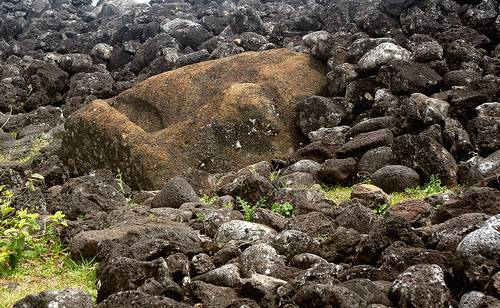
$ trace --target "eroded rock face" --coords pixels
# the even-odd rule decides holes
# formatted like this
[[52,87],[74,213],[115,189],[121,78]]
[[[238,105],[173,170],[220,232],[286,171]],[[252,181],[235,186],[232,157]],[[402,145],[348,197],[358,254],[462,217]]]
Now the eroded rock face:
[[258,53],[246,53],[219,60],[202,63],[157,75],[107,101],[96,100],[72,115],[66,124],[67,131],[61,156],[78,172],[105,166],[114,170],[119,166],[127,182],[138,188],[160,188],[164,181],[175,175],[182,175],[196,185],[206,172],[217,172],[240,168],[254,162],[277,157],[285,157],[298,147],[303,138],[294,126],[293,111],[300,98],[312,95],[321,95],[326,89],[325,69],[321,63],[306,55],[283,49],[279,49]]

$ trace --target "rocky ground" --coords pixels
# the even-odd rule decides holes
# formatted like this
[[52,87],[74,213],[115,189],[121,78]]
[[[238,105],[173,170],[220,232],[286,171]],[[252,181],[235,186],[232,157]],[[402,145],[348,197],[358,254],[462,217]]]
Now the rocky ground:
[[[90,0],[8,0],[0,2],[0,182],[14,192],[13,206],[47,214],[62,209],[70,223],[61,233],[74,258],[99,260],[97,307],[349,307],[499,307],[500,301],[500,9],[498,0],[471,1],[433,0],[288,0],[284,1],[254,0],[152,0],[150,5],[114,0],[101,0],[95,8]],[[286,48],[310,55],[325,64],[325,91],[297,101],[295,125],[302,144],[289,155],[207,176],[203,187],[174,176],[159,190],[139,190],[126,170],[95,170],[84,174],[65,156],[68,137],[76,144],[80,136],[70,133],[68,116],[97,99],[109,99],[156,74],[204,61],[223,58],[248,51]],[[66,307],[93,307],[92,298],[81,291],[69,289],[32,295],[15,304],[19,307],[53,307],[55,301]],[[437,177],[454,191],[421,199],[392,205],[384,214],[376,214],[388,200],[387,194],[426,183]],[[355,185],[349,201],[335,202],[326,198],[316,184],[348,186],[369,181],[372,185]],[[24,184],[33,172],[43,175],[45,182],[33,191],[26,191]],[[282,215],[271,209],[271,204],[293,204],[293,215]],[[265,197],[266,204],[248,215],[248,209]],[[293,77],[300,80],[300,70]]]

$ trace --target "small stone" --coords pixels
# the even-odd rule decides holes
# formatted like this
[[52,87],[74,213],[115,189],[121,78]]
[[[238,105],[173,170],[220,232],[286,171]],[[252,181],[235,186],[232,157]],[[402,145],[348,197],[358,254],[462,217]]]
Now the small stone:
[[99,43],[93,47],[92,52],[91,52],[93,56],[97,57],[97,58],[105,61],[109,61],[111,58],[113,50],[113,48],[111,45],[104,43]]
[[380,188],[374,185],[370,184],[357,184],[352,186],[351,199],[356,198],[368,201],[371,206],[372,204],[374,208],[381,204],[388,203],[389,201],[389,196]]

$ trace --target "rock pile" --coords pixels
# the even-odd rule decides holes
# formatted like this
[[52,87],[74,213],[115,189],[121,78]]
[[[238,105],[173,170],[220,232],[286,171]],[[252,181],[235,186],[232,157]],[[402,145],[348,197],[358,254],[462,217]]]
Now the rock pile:
[[[95,8],[89,0],[9,0],[0,2],[0,180],[16,194],[12,204],[45,213],[61,210],[67,214],[70,226],[62,234],[74,258],[96,258],[99,262],[97,307],[190,307],[200,303],[205,307],[495,307],[500,305],[500,231],[499,227],[500,199],[500,10],[498,0],[467,1],[455,0],[338,0],[234,1],[154,0],[149,4],[133,4],[127,1],[101,0]],[[130,155],[121,139],[108,139],[95,156],[86,153],[91,128],[102,134],[110,111],[144,136],[154,136],[159,144],[162,130],[171,124],[160,97],[169,97],[169,108],[191,102],[186,127],[195,129],[194,142],[203,136],[202,115],[216,114],[220,105],[206,90],[191,101],[185,96],[212,77],[247,86],[242,99],[226,99],[240,108],[254,101],[258,107],[276,97],[286,113],[279,126],[280,155],[261,144],[267,151],[251,158],[244,147],[226,163],[221,159],[207,170],[205,183],[173,177],[184,172],[163,173],[154,180],[133,180],[141,175],[118,155]],[[261,70],[261,82],[252,74],[235,79],[226,76],[239,73],[219,67],[215,72],[203,71],[216,63],[226,65],[235,59],[261,58],[262,63],[278,61],[283,54],[303,64],[277,72]],[[394,204],[382,216],[373,212],[389,199],[387,194],[425,183],[436,176],[451,188],[462,185],[462,190]],[[29,296],[16,305],[23,307],[91,305],[88,295],[72,289]],[[149,93],[146,86],[182,74],[195,76],[199,69],[197,85],[167,85],[181,93]],[[326,199],[316,184],[349,185],[368,180],[374,185],[354,184],[351,199],[340,203]],[[45,176],[45,187],[22,194],[25,180],[33,171]],[[272,204],[293,204],[293,213],[272,211]],[[212,162],[204,157],[175,157],[180,160],[201,161],[194,169]],[[133,189],[116,180],[115,169],[119,166]],[[273,84],[262,76],[280,72],[283,84]],[[220,196],[215,201],[202,203],[200,191]],[[236,123],[250,123],[251,117],[242,112]],[[103,165],[114,171],[89,171]],[[209,144],[218,149],[225,143],[218,141]],[[141,186],[161,191],[138,191]],[[92,111],[107,111],[90,117]]]

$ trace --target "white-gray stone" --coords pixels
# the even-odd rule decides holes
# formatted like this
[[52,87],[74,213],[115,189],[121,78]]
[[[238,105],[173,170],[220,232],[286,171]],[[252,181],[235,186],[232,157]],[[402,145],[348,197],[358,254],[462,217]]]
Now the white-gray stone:
[[269,245],[264,243],[260,243],[249,247],[242,253],[240,257],[240,261],[241,273],[243,277],[249,277],[253,274],[257,274],[268,275],[278,268],[284,265],[284,260],[279,254],[277,250]]
[[111,45],[104,43],[99,43],[92,48],[91,54],[100,59],[106,61],[110,60],[113,51],[113,47]]
[[433,124],[440,123],[449,115],[449,110],[450,106],[448,102],[438,99],[429,97],[423,94],[419,93],[414,93],[410,96],[410,100],[415,103],[418,109],[423,122],[424,123],[429,125]]
[[228,241],[236,241],[248,243],[265,242],[269,242],[276,236],[277,232],[273,229],[264,225],[240,220],[232,220],[221,225],[218,230],[212,243],[216,249],[221,249]]
[[392,60],[404,60],[408,61],[411,57],[412,53],[404,48],[389,42],[379,44],[373,49],[364,54],[358,62],[358,66],[363,70],[372,70],[377,68],[387,63]]
[[456,251],[458,255],[467,258],[477,255],[481,255],[484,257],[494,259],[500,258],[500,213],[486,220],[482,227],[470,233],[464,237],[458,246]]

